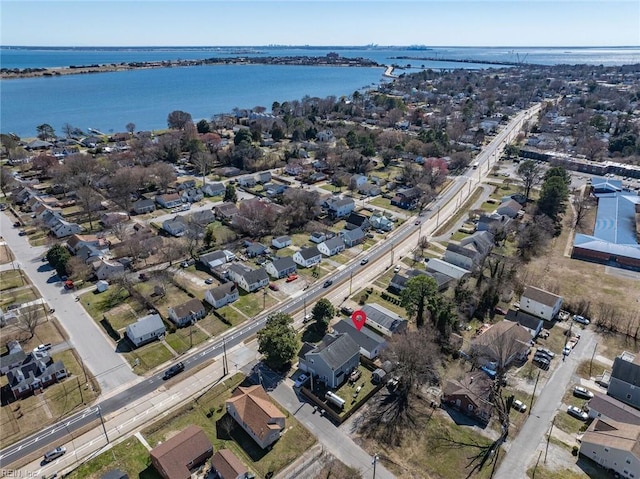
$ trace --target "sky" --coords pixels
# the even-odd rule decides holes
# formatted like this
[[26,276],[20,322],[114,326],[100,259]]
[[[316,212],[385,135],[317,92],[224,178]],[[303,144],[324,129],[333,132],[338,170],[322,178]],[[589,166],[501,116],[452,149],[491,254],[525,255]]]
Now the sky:
[[533,0],[413,0],[309,0],[259,1],[237,0],[162,1],[152,0],[74,0],[68,1],[0,0],[0,44],[30,46],[186,46],[349,45],[503,46],[640,46],[640,0],[557,0],[553,1]]

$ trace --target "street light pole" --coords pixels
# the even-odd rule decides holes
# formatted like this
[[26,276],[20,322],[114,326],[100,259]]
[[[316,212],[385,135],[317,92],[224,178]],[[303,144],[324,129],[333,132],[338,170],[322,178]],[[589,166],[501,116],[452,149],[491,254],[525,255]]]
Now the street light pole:
[[226,350],[226,340],[224,336],[223,337],[223,374],[225,377],[228,373],[227,359]]
[[349,292],[349,296],[351,296],[352,292],[352,285],[353,271],[350,272],[350,277]]
[[373,457],[372,463],[373,465],[373,479],[375,479],[376,475],[376,465],[379,458],[379,457],[376,453]]

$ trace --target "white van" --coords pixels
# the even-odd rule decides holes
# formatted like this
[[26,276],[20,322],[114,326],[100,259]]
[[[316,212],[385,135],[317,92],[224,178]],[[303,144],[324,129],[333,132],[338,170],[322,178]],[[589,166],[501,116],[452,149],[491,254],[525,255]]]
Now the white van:
[[66,448],[62,446],[61,446],[47,452],[44,456],[44,461],[48,463],[60,457],[66,453]]

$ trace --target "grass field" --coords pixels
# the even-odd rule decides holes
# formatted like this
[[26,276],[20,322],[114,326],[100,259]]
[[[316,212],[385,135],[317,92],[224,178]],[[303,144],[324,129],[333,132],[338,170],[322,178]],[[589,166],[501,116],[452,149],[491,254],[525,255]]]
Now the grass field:
[[[154,342],[136,349],[123,351],[122,353],[133,368],[135,373],[140,375],[145,373],[168,361],[174,357],[167,347],[162,342]],[[138,364],[136,365],[136,359],[138,360]]]
[[9,270],[0,272],[0,291],[4,292],[12,289],[24,286],[29,284],[29,281],[23,273],[19,268],[18,270]]

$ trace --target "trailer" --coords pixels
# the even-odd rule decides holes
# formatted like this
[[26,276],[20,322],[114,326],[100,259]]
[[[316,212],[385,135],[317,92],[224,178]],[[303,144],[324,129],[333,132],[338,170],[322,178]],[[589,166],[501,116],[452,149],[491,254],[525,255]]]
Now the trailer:
[[330,391],[328,391],[325,396],[327,400],[336,406],[341,409],[343,408],[345,404],[345,400],[339,396]]

